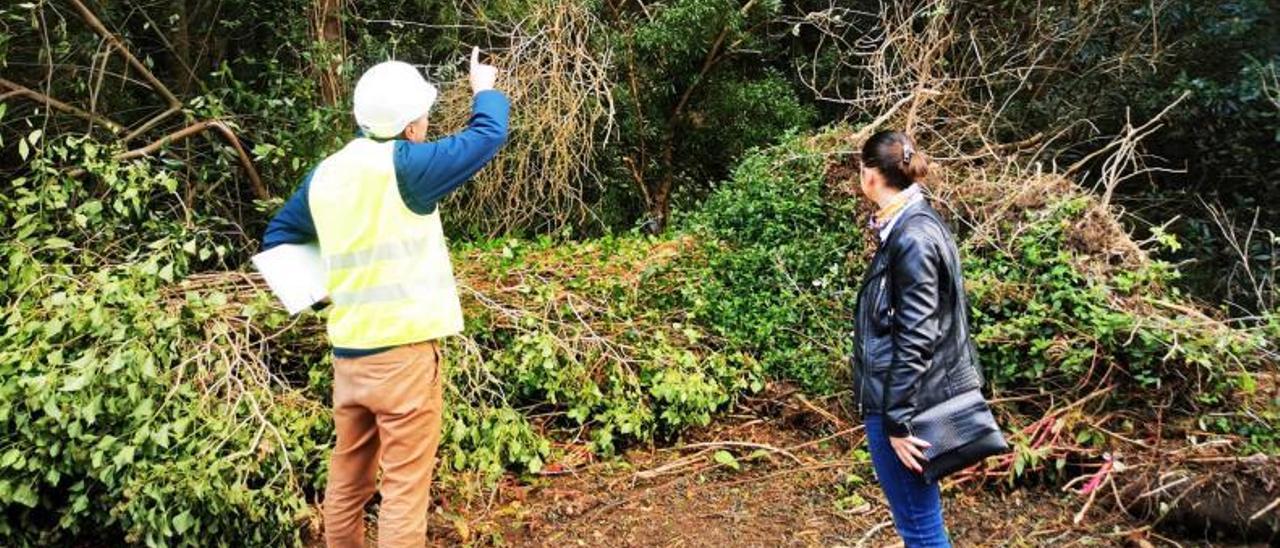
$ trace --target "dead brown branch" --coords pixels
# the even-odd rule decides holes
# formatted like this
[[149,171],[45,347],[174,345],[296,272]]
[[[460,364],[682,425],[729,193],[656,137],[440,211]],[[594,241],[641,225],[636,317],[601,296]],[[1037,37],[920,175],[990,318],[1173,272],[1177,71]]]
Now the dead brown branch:
[[[113,159],[123,161],[135,159],[151,155],[174,143],[179,142],[209,130],[215,131],[229,145],[235,150],[238,159],[249,178],[250,187],[256,199],[263,200],[269,199],[271,195],[262,181],[251,159],[232,129],[223,122],[218,120],[207,120],[193,124],[169,134],[144,146],[113,155]],[[76,177],[82,176],[86,172],[82,169],[70,171],[69,176]]]
[[182,102],[145,64],[141,62],[119,38],[116,34],[110,31],[84,3],[79,0],[70,0],[73,6],[88,26],[101,36],[121,55],[125,58],[126,62],[144,78],[150,85],[152,90],[161,96],[167,102],[167,108],[156,116],[145,122],[124,137],[123,141],[127,143],[154,127],[163,120],[175,113],[181,112]]
[[68,113],[103,127],[116,134],[124,132],[126,128],[102,115],[90,112],[58,100],[49,96],[6,79],[0,77],[0,87],[7,88],[11,91],[0,96],[0,100],[12,96],[21,96],[54,109]]
[[1142,140],[1163,127],[1159,122],[1165,115],[1189,96],[1191,91],[1185,91],[1175,100],[1146,122],[1135,127],[1131,122],[1126,123],[1120,134],[1105,146],[1074,163],[1063,172],[1064,176],[1071,177],[1078,174],[1094,160],[1104,155],[1108,155],[1100,170],[1100,181],[1104,188],[1104,192],[1101,202],[1103,207],[1109,205],[1113,192],[1123,181],[1159,169],[1146,167],[1142,160],[1139,148]]
[[803,464],[802,460],[794,454],[784,449],[777,448],[766,444],[752,442],[732,441],[717,441],[713,442],[708,442],[688,444],[680,449],[705,448],[741,447],[762,450],[772,453],[780,454],[787,457],[791,460],[798,464]]
[[[1218,229],[1226,248],[1233,254],[1234,262],[1229,272],[1223,277],[1229,288],[1228,299],[1235,300],[1238,293],[1249,293],[1242,297],[1251,301],[1252,310],[1262,311],[1276,309],[1280,304],[1280,286],[1274,276],[1268,274],[1280,271],[1280,239],[1275,232],[1259,226],[1259,219],[1263,208],[1255,208],[1251,220],[1247,226],[1238,222],[1221,203],[1210,204],[1200,199],[1201,204]],[[1270,253],[1262,254],[1269,259],[1259,260],[1250,252],[1259,244],[1269,247]]]

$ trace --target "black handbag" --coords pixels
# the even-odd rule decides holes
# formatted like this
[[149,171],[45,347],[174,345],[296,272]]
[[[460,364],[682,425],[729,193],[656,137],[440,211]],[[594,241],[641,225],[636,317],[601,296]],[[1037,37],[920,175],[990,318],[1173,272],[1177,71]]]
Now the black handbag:
[[986,401],[978,388],[954,396],[917,414],[910,421],[911,434],[930,443],[930,447],[922,449],[927,460],[923,466],[923,475],[927,482],[935,482],[949,475],[979,462],[990,456],[1007,452],[1009,448]]

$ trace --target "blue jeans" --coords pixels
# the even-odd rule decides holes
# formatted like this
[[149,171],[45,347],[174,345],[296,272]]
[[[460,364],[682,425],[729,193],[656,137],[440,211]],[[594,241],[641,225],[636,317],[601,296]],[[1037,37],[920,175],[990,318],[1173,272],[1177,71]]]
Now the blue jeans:
[[938,485],[925,482],[922,476],[904,466],[893,449],[883,427],[883,416],[879,414],[867,414],[864,421],[871,459],[876,475],[889,504],[896,528],[907,548],[926,547],[951,547],[943,522],[941,499]]

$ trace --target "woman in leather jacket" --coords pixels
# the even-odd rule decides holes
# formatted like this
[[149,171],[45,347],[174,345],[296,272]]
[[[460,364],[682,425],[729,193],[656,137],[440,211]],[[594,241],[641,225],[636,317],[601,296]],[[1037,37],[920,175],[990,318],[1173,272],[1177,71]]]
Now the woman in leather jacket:
[[926,176],[928,163],[905,133],[885,131],[871,136],[861,150],[860,191],[879,208],[870,222],[880,244],[862,282],[856,307],[855,351],[853,358],[855,399],[864,420],[873,467],[889,503],[897,530],[907,546],[950,546],[944,525],[938,486],[922,479],[923,450],[930,444],[912,435],[911,420],[916,413],[956,394],[979,387],[980,381],[970,335],[957,246],[949,229],[929,203],[918,183]]

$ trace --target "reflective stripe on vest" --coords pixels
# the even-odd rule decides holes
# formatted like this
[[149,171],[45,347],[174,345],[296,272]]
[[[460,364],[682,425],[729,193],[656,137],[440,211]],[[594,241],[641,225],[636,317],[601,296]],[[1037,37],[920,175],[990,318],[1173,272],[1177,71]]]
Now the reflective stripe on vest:
[[352,305],[376,303],[410,299],[420,294],[429,293],[433,289],[446,289],[450,291],[457,291],[451,277],[449,280],[424,278],[416,280],[374,286],[354,291],[346,291],[333,293],[329,298],[335,305]]
[[328,270],[328,289],[333,306],[328,317],[328,330],[332,345],[345,348],[378,348],[435,339],[459,333],[463,326],[461,308],[438,212],[419,216],[408,209],[400,195],[393,166],[393,142],[377,142],[367,139],[357,139],[321,163],[312,177],[308,200]]
[[431,244],[427,237],[422,237],[406,241],[388,242],[371,248],[324,256],[328,270],[334,270],[364,266],[379,261],[410,258],[419,250]]

